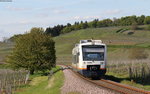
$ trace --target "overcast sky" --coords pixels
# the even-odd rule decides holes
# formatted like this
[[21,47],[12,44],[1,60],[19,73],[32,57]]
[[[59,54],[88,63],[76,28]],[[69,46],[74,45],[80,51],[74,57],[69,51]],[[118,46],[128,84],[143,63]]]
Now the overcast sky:
[[45,28],[50,26],[53,27],[54,25],[61,24],[73,23],[76,21],[82,21],[80,20],[86,21],[84,20],[90,21],[96,18],[100,19],[111,18],[115,17],[118,18],[124,16],[128,16],[135,15],[139,16],[143,14],[144,15],[150,15],[150,0],[12,0],[12,2],[0,2],[0,39],[1,41],[3,37],[9,37],[14,35],[15,34],[20,34],[30,30],[33,27],[41,27]]

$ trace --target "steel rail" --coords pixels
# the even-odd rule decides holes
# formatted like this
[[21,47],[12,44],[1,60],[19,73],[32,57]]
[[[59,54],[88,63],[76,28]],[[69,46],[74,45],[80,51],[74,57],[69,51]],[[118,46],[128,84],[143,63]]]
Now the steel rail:
[[134,91],[143,93],[144,94],[150,94],[150,92],[148,91],[147,91],[137,88],[125,85],[112,81],[103,79],[101,79],[101,81],[115,85],[123,88],[129,89]]

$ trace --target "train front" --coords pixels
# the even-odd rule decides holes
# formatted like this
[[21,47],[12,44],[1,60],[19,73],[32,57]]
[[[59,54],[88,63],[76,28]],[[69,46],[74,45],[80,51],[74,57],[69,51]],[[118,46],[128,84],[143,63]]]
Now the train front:
[[81,74],[82,74],[87,77],[93,78],[97,77],[101,77],[101,76],[105,75],[106,71],[106,46],[107,45],[103,44],[101,40],[92,40],[85,43],[82,43],[81,46],[81,51],[82,57],[81,57],[83,61],[82,62],[80,67],[84,68],[83,69],[81,72]]

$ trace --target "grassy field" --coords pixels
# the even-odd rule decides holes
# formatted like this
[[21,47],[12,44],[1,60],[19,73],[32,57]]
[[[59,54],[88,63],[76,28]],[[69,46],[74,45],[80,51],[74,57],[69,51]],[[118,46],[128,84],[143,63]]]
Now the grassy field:
[[[60,89],[63,84],[64,78],[63,72],[61,71],[60,71],[56,73],[48,80],[48,76],[41,76],[40,74],[36,74],[30,77],[31,81],[30,80],[29,85],[27,85],[20,89],[16,94],[60,94],[61,90]],[[55,70],[55,69],[56,68],[52,69]],[[57,68],[59,68],[58,66]]]

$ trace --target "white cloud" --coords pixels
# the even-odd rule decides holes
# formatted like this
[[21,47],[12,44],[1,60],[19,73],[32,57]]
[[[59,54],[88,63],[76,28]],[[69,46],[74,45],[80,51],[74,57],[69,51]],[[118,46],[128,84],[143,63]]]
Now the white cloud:
[[105,15],[113,15],[121,13],[122,11],[118,9],[113,9],[115,10],[107,10],[100,13],[100,14]]
[[58,14],[62,14],[70,12],[69,11],[62,9],[55,9],[54,8],[53,13]]
[[31,8],[24,8],[11,6],[8,6],[4,7],[8,10],[13,11],[20,11],[31,10]]
[[80,16],[76,16],[71,19],[77,20],[80,20],[82,18]]
[[100,16],[86,16],[82,18],[86,20],[87,19],[100,19],[102,17]]
[[102,17],[100,16],[82,16],[84,17],[79,16],[75,16],[71,19],[76,20],[91,20],[98,19],[102,19]]

